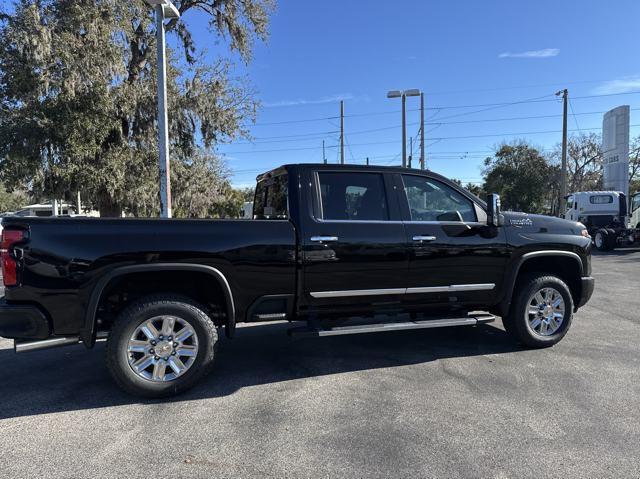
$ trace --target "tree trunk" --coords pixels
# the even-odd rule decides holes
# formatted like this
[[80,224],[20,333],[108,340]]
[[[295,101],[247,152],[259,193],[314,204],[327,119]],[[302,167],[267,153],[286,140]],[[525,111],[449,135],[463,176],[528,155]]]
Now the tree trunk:
[[105,198],[100,202],[99,207],[100,217],[104,218],[115,217],[122,217],[122,210],[123,212],[122,206],[115,203],[109,199]]

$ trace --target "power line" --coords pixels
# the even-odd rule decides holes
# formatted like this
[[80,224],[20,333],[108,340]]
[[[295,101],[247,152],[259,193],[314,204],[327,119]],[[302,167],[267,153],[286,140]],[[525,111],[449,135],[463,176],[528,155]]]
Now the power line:
[[[504,102],[477,104],[457,105],[444,105],[427,107],[426,110],[435,111],[446,109],[458,109],[482,107],[500,107],[528,103],[557,102],[558,100],[554,98],[545,98],[549,95],[535,99],[523,100],[509,102]],[[339,119],[339,116],[330,116],[328,117],[322,117],[274,122],[258,123],[246,125],[246,127],[279,125],[308,122],[323,121]],[[640,94],[640,90],[637,91],[577,96],[572,97],[573,100],[578,100],[626,95]],[[360,113],[345,115],[345,118],[350,118],[368,116],[373,116],[393,114],[397,114],[401,110],[384,111]],[[407,111],[419,111],[419,109],[407,109]]]
[[274,122],[263,122],[246,125],[244,127],[267,126],[282,125],[289,124],[311,122],[324,121],[336,119],[340,117],[332,116],[330,117],[320,117],[314,118],[293,120],[289,120]]
[[[424,125],[434,125],[439,126],[443,125],[462,124],[479,123],[488,122],[511,121],[519,120],[540,119],[557,118],[561,118],[563,114],[555,114],[553,115],[540,115],[528,116],[512,117],[488,119],[468,120],[464,120],[448,122],[433,122],[427,121]],[[359,134],[389,130],[400,128],[399,124],[394,126],[384,127],[372,129],[362,130],[351,132],[350,135]],[[606,113],[603,111],[598,111],[596,112],[589,112],[577,113],[574,115],[593,115]],[[406,124],[409,126],[419,125],[419,122],[413,122]],[[640,108],[634,108],[629,111],[639,111]],[[435,130],[433,128],[425,133]]]
[[573,108],[572,103],[570,98],[568,98],[568,101],[569,105],[574,121],[576,125],[577,130],[580,131],[580,126],[579,126],[577,118]]
[[[558,102],[557,98],[545,98],[550,95],[546,95],[542,97],[511,102],[502,102],[482,104],[468,105],[437,106],[426,108],[428,110],[452,109],[482,107],[496,107],[505,106],[528,103]],[[577,96],[572,97],[573,100],[582,99],[586,99],[615,96],[626,95],[640,94],[640,90],[635,91],[605,94],[600,94]],[[419,109],[410,109],[406,111],[419,111]]]
[[330,135],[331,134],[339,133],[339,130],[333,130],[331,131],[327,131],[311,133],[300,134],[288,135],[272,136],[264,137],[255,137],[248,141],[235,143],[233,144],[244,143],[252,143],[256,140],[260,141],[264,140],[290,138],[296,138],[308,136]]
[[[229,145],[257,145],[264,144],[281,143],[285,143],[307,141],[314,141],[324,139],[329,135],[339,132],[328,132],[326,133],[320,133],[312,135],[310,134],[303,137],[295,137],[287,139],[274,140],[270,140],[262,141],[263,140],[254,141],[234,142]],[[281,138],[287,138],[286,136]]]
[[[459,139],[484,138],[492,137],[509,136],[544,134],[561,133],[561,130],[548,130],[544,131],[513,132],[503,133],[475,135],[455,136],[437,137],[432,139],[440,141],[442,140]],[[251,154],[256,153],[279,152],[293,151],[314,150],[321,148],[322,147],[306,147],[286,149],[258,150],[236,151],[224,152],[224,154],[234,155],[235,154]],[[390,141],[361,143],[353,144],[350,146],[365,146],[391,144],[397,143],[396,139]],[[573,132],[577,131],[600,130],[600,126],[594,128],[590,128],[578,130],[575,129],[567,130]],[[325,148],[339,148],[339,145],[330,145]],[[639,127],[640,124],[634,124],[629,127]]]
[[[263,137],[257,137],[251,141],[235,142],[231,144],[236,145],[252,145],[264,143],[274,143],[296,141],[313,140],[322,139],[329,135],[339,133],[337,130],[312,133]],[[539,119],[561,118],[563,114],[554,114],[552,115],[539,115],[493,118],[470,120],[448,121],[427,121],[424,125],[433,125],[436,127],[426,131],[428,133],[443,125],[466,124],[524,120]],[[350,132],[350,135],[356,135],[391,130],[400,128],[400,125],[395,125],[384,127],[361,130]],[[581,116],[601,114],[606,113],[603,111],[596,111],[575,113],[571,105],[572,116]],[[419,125],[419,122],[409,122],[408,126]],[[640,111],[640,108],[631,108],[630,111]],[[272,139],[283,139],[279,141],[262,141]],[[580,131],[577,120],[575,118],[576,126]]]
[[345,142],[349,151],[350,155],[352,160],[355,161],[355,159],[352,151],[351,148],[350,144],[347,137],[345,135]]
[[581,80],[569,82],[562,81],[551,83],[545,83],[524,85],[477,89],[455,90],[430,92],[429,95],[438,95],[458,93],[483,92],[494,91],[502,91],[526,88],[550,87],[554,86],[563,85],[599,83],[610,81],[612,79],[602,79],[600,80]]
[[475,114],[500,108],[521,104],[533,102],[542,101],[546,98],[553,95],[548,94],[542,96],[524,100],[506,103],[493,105],[494,106],[488,106],[479,110],[469,112],[465,112],[447,116],[440,119],[446,119]]
[[[470,120],[466,120],[447,122],[437,123],[439,122],[427,122],[424,124],[445,124],[443,125],[452,124],[479,123],[488,122],[508,121],[517,120],[539,119],[556,118],[561,118],[563,114],[555,114],[553,115],[535,115],[531,116],[509,117],[502,118]],[[594,111],[592,112],[586,112],[574,113],[574,115],[579,116],[591,115],[600,114],[604,114],[604,111]],[[639,111],[640,108],[633,108],[629,111]]]

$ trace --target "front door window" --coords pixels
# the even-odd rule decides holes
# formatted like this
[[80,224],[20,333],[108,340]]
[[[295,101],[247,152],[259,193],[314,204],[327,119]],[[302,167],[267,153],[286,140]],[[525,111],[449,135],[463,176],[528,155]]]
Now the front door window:
[[473,222],[477,221],[475,210],[472,201],[447,185],[432,179],[413,175],[403,175],[402,177],[411,214],[411,221],[448,222]]

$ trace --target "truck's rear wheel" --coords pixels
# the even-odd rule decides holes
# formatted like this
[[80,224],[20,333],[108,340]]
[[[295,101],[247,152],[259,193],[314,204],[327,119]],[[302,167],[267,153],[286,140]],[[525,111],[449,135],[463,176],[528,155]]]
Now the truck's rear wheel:
[[599,251],[609,251],[612,247],[612,242],[610,237],[610,233],[607,229],[601,228],[596,233],[594,238],[594,242],[596,247]]
[[113,326],[107,345],[107,363],[114,380],[129,393],[147,397],[164,397],[177,394],[193,386],[212,367],[218,337],[216,328],[201,306],[184,297],[169,295],[156,295],[146,297],[128,306],[118,317]]
[[532,273],[521,280],[509,313],[505,319],[508,325],[505,329],[518,341],[530,347],[538,348],[552,346],[563,338],[571,325],[573,313],[573,300],[569,288],[561,279],[556,276],[538,273]]
[[617,247],[617,242],[618,234],[615,229],[609,228],[607,228],[608,234],[609,232],[608,239],[608,248],[609,250],[613,250]]

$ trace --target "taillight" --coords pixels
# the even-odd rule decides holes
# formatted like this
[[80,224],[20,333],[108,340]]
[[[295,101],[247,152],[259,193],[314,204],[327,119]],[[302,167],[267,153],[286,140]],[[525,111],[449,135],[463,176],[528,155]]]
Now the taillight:
[[17,261],[11,253],[11,246],[21,241],[26,237],[26,232],[22,230],[11,230],[3,229],[0,244],[1,262],[3,282],[5,286],[13,286],[17,285]]

